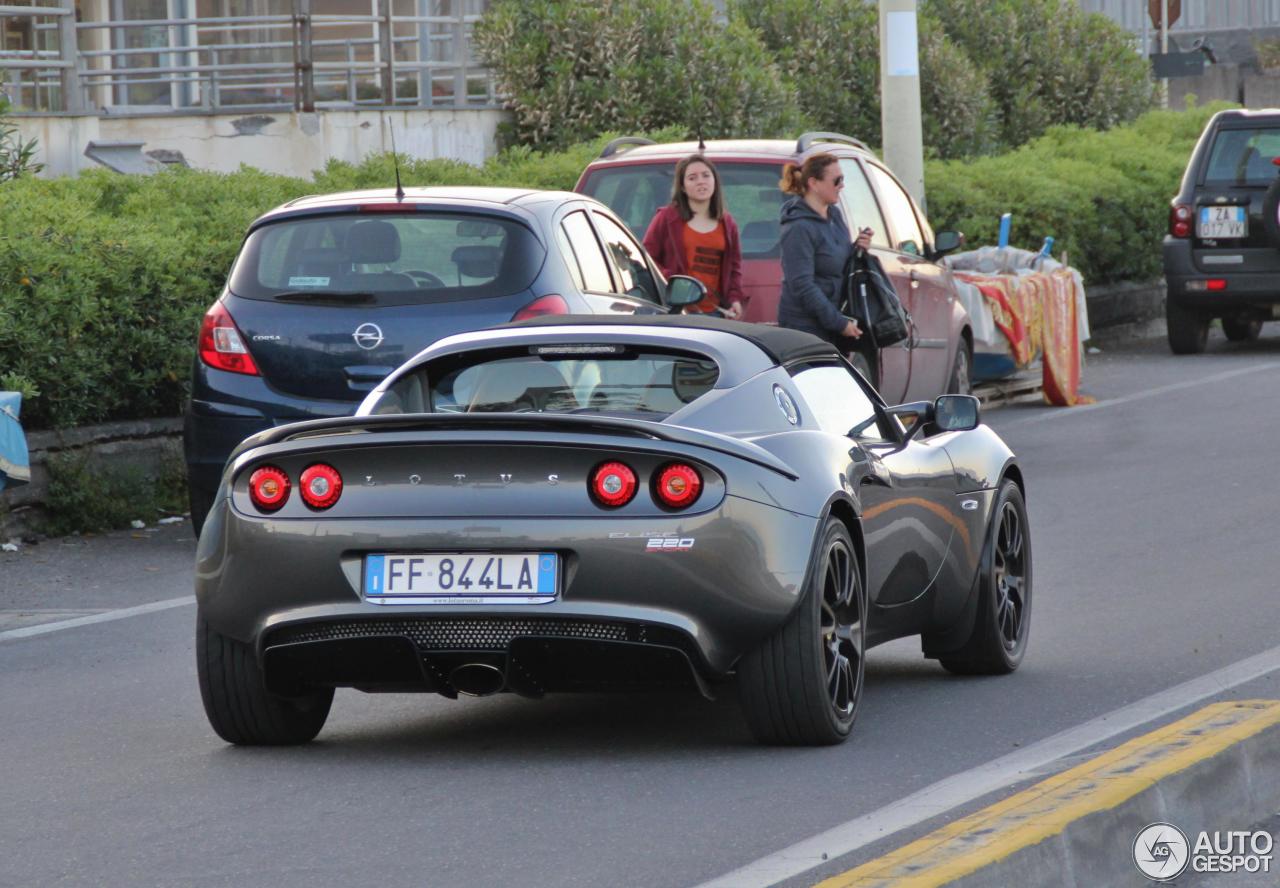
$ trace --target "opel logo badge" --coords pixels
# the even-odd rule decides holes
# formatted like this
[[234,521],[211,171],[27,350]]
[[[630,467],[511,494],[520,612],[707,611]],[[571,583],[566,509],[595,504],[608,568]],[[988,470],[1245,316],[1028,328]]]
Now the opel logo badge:
[[375,323],[364,323],[354,331],[353,338],[356,344],[363,349],[371,350],[377,347],[384,341],[383,331]]

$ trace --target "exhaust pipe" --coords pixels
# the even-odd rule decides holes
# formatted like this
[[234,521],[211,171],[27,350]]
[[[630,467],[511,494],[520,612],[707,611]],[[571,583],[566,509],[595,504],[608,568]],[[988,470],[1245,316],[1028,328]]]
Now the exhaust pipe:
[[495,666],[484,663],[469,663],[457,667],[449,674],[448,681],[459,693],[476,697],[482,697],[494,694],[502,690],[505,685],[505,677],[503,672]]

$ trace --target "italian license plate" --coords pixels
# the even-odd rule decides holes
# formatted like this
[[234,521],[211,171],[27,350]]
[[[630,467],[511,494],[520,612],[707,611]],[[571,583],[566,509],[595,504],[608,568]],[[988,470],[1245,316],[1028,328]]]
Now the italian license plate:
[[433,553],[371,554],[365,557],[363,586],[366,600],[372,603],[387,604],[442,603],[451,604],[494,603],[545,603],[555,599],[558,587],[558,557],[553,553],[437,552]]
[[1247,236],[1248,228],[1246,208],[1241,206],[1213,206],[1199,208],[1197,235],[1201,238],[1217,239],[1222,238],[1243,238]]

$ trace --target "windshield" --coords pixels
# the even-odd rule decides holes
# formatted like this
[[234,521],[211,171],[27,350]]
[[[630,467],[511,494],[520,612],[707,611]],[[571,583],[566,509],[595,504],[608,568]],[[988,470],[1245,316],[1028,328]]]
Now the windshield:
[[1272,162],[1280,153],[1280,128],[1248,128],[1244,129],[1224,129],[1219,131],[1214,140],[1206,173],[1206,181],[1226,183],[1237,185],[1268,186],[1276,179],[1278,169]]
[[244,298],[290,301],[322,301],[356,297],[379,304],[418,304],[512,295],[529,287],[544,262],[545,250],[528,228],[512,220],[473,214],[415,211],[402,213],[350,213],[288,219],[267,225],[251,233],[233,270],[229,285],[233,293]]
[[471,353],[435,362],[400,379],[380,397],[371,410],[374,415],[421,412],[470,413],[514,412],[626,414],[656,420],[677,411],[712,389],[719,375],[715,362],[698,355],[612,345],[588,346],[535,346],[512,352]]
[[[741,163],[715,162],[720,175],[726,209],[731,213],[739,228],[744,259],[776,258],[780,255],[779,209],[787,196],[779,188],[780,166],[773,163]],[[609,206],[639,238],[643,237],[655,213],[671,201],[675,163],[660,163],[602,167],[590,173],[583,187],[584,192]]]

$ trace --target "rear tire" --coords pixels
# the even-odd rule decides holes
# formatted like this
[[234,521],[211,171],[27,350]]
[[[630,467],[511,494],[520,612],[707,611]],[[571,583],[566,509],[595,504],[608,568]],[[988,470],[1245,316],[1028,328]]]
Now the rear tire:
[[946,394],[962,394],[967,395],[972,393],[972,381],[971,377],[972,359],[972,349],[967,340],[962,337],[958,345],[953,366],[946,390]]
[[1168,343],[1173,354],[1198,354],[1205,350],[1207,343],[1209,323],[1210,318],[1191,309],[1184,308],[1166,300],[1166,314]]
[[1031,543],[1025,503],[1021,491],[1013,481],[1005,478],[997,494],[983,559],[978,578],[978,607],[971,635],[960,648],[939,657],[941,665],[949,671],[958,674],[1007,674],[1016,670],[1022,661],[1028,643],[1032,598],[1032,570]]
[[1229,341],[1236,342],[1254,341],[1259,338],[1263,323],[1261,319],[1241,317],[1222,317],[1222,325],[1225,336]]
[[832,745],[844,741],[852,730],[861,699],[864,681],[867,600],[861,580],[856,553],[846,527],[838,518],[829,517],[823,529],[822,540],[798,607],[786,625],[739,661],[738,678],[743,713],[757,741],[777,745]]
[[267,691],[263,675],[250,646],[212,630],[202,617],[197,618],[197,665],[201,695],[208,720],[217,734],[227,742],[239,745],[295,745],[310,741],[319,733],[327,718],[334,693],[332,687],[301,697],[279,697]]

